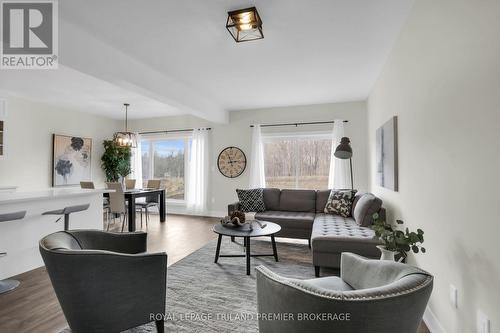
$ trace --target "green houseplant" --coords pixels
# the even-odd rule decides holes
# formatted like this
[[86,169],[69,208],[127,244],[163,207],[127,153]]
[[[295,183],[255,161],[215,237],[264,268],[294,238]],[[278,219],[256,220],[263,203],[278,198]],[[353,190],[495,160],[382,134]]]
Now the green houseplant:
[[[409,252],[419,253],[420,252],[425,253],[426,249],[420,245],[424,242],[424,231],[418,228],[416,232],[411,231],[407,228],[403,231],[393,227],[394,226],[380,218],[379,214],[374,214],[373,217],[374,221],[373,228],[377,237],[384,242],[384,246],[378,246],[382,253],[382,259],[390,259],[391,254],[383,251],[392,252],[392,259],[395,256],[399,257],[399,261],[405,260]],[[401,220],[396,220],[397,225],[401,225],[405,222]]]
[[117,145],[114,140],[104,140],[103,143],[104,148],[104,152],[101,158],[101,166],[105,174],[106,180],[109,182],[117,182],[124,179],[128,175],[131,173],[131,147],[124,147]]

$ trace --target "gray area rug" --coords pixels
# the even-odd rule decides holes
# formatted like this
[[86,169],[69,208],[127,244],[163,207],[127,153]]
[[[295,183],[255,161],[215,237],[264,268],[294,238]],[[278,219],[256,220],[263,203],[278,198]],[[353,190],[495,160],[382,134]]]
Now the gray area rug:
[[[167,287],[166,332],[191,332],[243,332],[247,333],[258,332],[258,326],[256,318],[257,307],[256,300],[256,284],[254,266],[265,265],[275,272],[285,276],[304,279],[314,278],[314,271],[311,251],[306,245],[277,242],[279,262],[275,262],[273,257],[256,257],[251,259],[252,271],[250,276],[246,275],[245,258],[220,258],[218,264],[213,263],[217,241],[213,240],[198,250],[168,268]],[[243,248],[241,240],[231,244],[229,237],[223,237],[220,254],[243,254]],[[272,253],[271,242],[252,239],[252,253]],[[155,325],[151,323],[126,331],[128,333],[135,333],[156,332]],[[332,275],[334,271],[326,272],[322,271],[322,275]],[[65,329],[60,333],[70,333],[70,329]]]

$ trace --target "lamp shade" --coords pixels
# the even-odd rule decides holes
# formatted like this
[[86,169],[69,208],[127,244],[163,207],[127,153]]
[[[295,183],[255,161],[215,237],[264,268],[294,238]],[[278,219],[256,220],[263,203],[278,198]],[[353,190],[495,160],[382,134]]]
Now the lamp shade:
[[342,137],[341,140],[340,144],[336,147],[334,154],[334,156],[340,159],[348,159],[352,157],[353,153],[352,148],[350,144],[350,139],[347,137]]

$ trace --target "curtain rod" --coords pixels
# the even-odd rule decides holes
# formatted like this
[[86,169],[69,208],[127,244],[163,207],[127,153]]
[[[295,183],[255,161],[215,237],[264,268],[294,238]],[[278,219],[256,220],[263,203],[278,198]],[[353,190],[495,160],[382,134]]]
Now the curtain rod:
[[[272,124],[266,124],[260,126],[262,127],[268,127],[287,126],[293,126],[306,125],[325,124],[332,124],[336,121],[320,121],[316,122],[306,122],[292,123]],[[343,120],[344,123],[346,123],[349,121],[347,120]],[[250,127],[254,127],[254,125],[250,125]]]
[[[139,132],[140,135],[155,134],[169,133],[184,132],[191,132],[197,129],[177,129],[175,130],[171,130],[153,131],[143,132]],[[197,130],[202,130],[200,129],[207,130],[211,130],[211,128],[207,127],[209,128],[200,128]]]

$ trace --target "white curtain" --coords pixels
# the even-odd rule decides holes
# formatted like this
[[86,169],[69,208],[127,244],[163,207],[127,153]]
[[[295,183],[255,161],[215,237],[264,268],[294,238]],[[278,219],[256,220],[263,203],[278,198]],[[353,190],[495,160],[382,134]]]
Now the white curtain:
[[207,204],[207,196],[209,159],[209,138],[207,129],[194,129],[190,154],[191,156],[188,167],[187,188],[187,207],[191,212],[200,213],[205,212]]
[[136,144],[137,148],[131,149],[132,152],[131,163],[132,172],[129,178],[136,179],[136,188],[141,188],[143,187],[142,182],[143,182],[142,175],[142,162],[141,141],[141,137],[139,133],[135,133],[136,139]]
[[335,157],[334,154],[336,148],[340,143],[342,137],[344,137],[344,124],[343,120],[335,120],[334,123],[332,135],[331,160],[329,173],[328,186],[329,189],[347,189],[351,188],[350,179],[350,166],[349,159],[340,159]]
[[249,165],[250,171],[249,188],[264,188],[265,186],[264,156],[263,145],[262,140],[261,129],[260,125],[256,124],[253,128],[252,135],[252,143],[250,161]]

